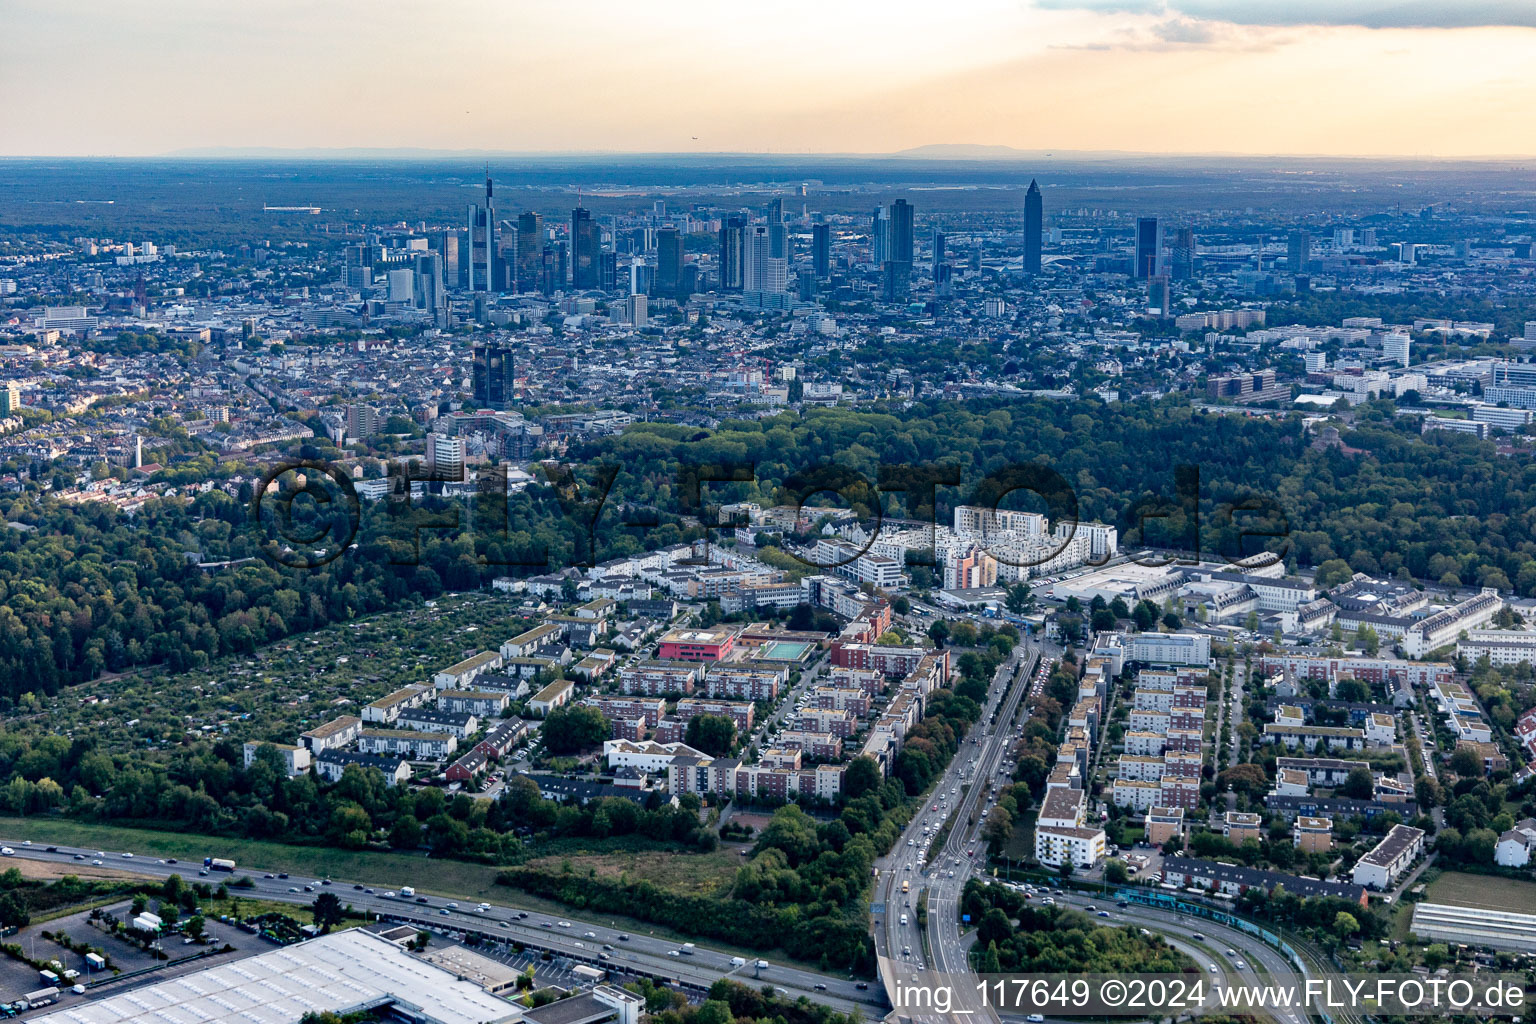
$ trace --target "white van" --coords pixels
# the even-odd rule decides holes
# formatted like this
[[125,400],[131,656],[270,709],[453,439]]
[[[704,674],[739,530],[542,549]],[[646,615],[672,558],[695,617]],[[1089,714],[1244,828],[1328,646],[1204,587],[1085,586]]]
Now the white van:
[[908,915],[902,914],[900,918],[900,923],[902,926],[906,926],[908,922]]
[[402,886],[399,891],[401,896],[406,897],[413,897],[415,894],[415,889],[411,886]]

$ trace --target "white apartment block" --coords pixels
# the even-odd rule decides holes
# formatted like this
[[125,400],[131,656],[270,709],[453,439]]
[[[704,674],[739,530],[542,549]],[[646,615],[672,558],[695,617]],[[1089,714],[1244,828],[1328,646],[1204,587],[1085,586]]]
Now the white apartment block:
[[1423,851],[1425,831],[1398,823],[1378,845],[1362,857],[1355,865],[1352,876],[1354,883],[1381,891],[1388,890]]
[[1457,642],[1457,653],[1473,664],[1483,657],[1487,657],[1493,666],[1513,666],[1523,662],[1536,665],[1536,630],[1488,630],[1467,630],[1466,637]]

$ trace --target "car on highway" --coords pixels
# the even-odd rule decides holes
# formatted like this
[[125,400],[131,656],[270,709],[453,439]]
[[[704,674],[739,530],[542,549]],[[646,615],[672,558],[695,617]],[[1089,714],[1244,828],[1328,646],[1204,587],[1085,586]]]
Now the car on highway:
[[621,933],[617,937],[618,941],[629,941],[629,935]]
[[828,991],[828,986],[824,983],[818,983],[813,987],[818,991]]
[[1217,966],[1214,964],[1209,964],[1208,969],[1209,973],[1214,974],[1219,973]]
[[561,920],[557,922],[559,928],[567,928],[567,929],[572,927],[570,922],[565,920]]
[[1106,911],[1099,911],[1097,916],[1101,918],[1109,918],[1111,915]]
[[1248,965],[1242,960],[1236,960],[1235,963],[1235,967],[1239,970],[1246,970]]
[[1031,1024],[1043,1024],[1044,1018],[1041,1014],[1031,1014],[1026,1017],[1026,1020]]
[[865,991],[869,989],[868,983],[864,982],[858,982],[855,986],[857,990]]

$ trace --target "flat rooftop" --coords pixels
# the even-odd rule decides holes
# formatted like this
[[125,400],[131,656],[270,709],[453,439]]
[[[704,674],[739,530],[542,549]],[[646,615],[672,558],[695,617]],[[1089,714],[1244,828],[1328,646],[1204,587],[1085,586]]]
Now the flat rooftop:
[[429,1024],[506,1024],[522,1020],[521,1008],[484,992],[479,986],[409,954],[391,942],[360,929],[350,929],[97,1000],[80,1003],[30,1020],[50,1024],[296,1024],[306,1013],[329,1011],[342,1014],[393,1003]]

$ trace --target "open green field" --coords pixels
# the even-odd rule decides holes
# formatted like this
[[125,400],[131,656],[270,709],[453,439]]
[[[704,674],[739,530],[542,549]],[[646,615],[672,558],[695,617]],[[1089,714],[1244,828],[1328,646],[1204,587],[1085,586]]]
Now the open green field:
[[1426,897],[1429,902],[1517,913],[1531,913],[1536,907],[1536,882],[1523,881],[1492,876],[1454,872],[1445,872],[1429,886]]
[[590,843],[572,843],[569,850],[531,859],[527,862],[529,866],[547,870],[559,870],[563,862],[570,860],[582,873],[590,870],[604,878],[645,879],[670,890],[691,895],[724,895],[734,883],[736,873],[744,861],[734,849],[721,848],[709,853],[681,853],[676,850],[654,849],[650,850],[592,849]]

